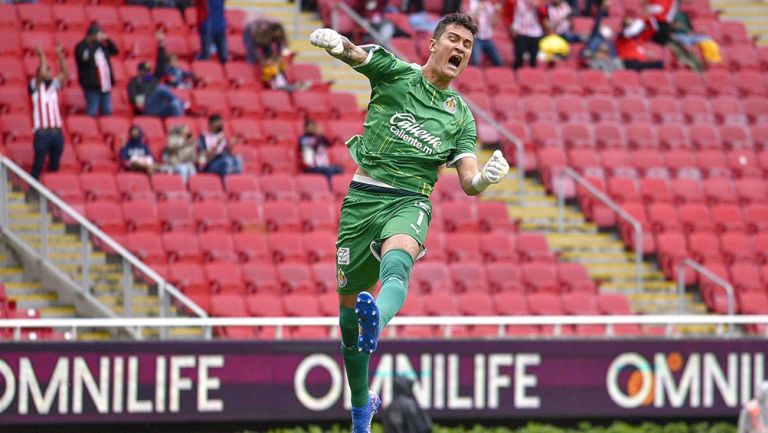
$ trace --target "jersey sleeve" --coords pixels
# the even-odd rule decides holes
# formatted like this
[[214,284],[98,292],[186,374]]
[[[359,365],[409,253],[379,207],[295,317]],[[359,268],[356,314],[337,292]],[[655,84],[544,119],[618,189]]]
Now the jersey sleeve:
[[410,71],[413,66],[399,59],[386,49],[378,45],[363,45],[359,47],[364,49],[368,54],[365,60],[362,64],[352,67],[357,71],[368,77],[372,84],[378,82],[386,82],[401,76],[403,72]]
[[468,114],[460,128],[456,140],[456,145],[453,150],[448,156],[447,160],[446,167],[450,168],[455,166],[456,162],[463,158],[467,157],[476,158],[476,143],[477,139],[476,124],[475,120],[471,114]]

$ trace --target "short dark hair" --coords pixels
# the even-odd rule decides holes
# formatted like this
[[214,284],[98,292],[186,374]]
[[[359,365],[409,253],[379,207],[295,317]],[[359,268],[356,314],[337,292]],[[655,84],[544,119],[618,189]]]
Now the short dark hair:
[[222,115],[218,114],[213,114],[209,116],[208,119],[209,124],[218,121],[222,121],[223,119]]
[[452,24],[463,27],[470,31],[474,37],[477,33],[478,29],[472,18],[468,15],[460,13],[450,13],[443,18],[438,24],[433,33],[433,39],[439,39],[444,32],[448,25]]

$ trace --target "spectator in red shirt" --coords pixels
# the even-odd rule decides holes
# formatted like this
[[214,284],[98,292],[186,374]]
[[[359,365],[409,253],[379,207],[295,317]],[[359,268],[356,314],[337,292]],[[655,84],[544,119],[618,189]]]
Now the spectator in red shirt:
[[651,40],[655,32],[648,19],[625,17],[621,31],[618,36],[616,43],[617,54],[623,61],[625,68],[639,71],[645,69],[664,69],[663,61],[651,59],[643,46],[643,44]]
[[305,123],[304,134],[298,139],[299,150],[304,171],[308,173],[316,173],[324,175],[328,179],[329,185],[333,175],[341,173],[344,169],[338,165],[331,165],[327,149],[330,145],[330,141],[321,133],[315,121],[311,119],[307,119]]

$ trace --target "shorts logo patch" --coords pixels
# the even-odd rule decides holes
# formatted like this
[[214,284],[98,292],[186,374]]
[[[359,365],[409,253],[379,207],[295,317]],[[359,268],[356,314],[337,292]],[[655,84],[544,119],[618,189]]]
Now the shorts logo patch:
[[342,265],[349,265],[350,263],[350,253],[349,248],[338,248],[337,253],[337,264]]
[[343,288],[346,286],[348,281],[346,276],[344,272],[340,270],[339,270],[337,274],[337,284],[339,288]]
[[420,236],[421,229],[414,224],[410,224],[411,229],[415,231],[418,237],[419,236]]

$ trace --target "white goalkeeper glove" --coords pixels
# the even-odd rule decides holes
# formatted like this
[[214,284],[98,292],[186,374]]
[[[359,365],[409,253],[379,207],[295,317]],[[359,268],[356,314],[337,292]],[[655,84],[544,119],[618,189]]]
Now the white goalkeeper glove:
[[490,159],[480,171],[472,180],[472,186],[476,191],[481,192],[485,190],[490,184],[497,184],[505,178],[509,171],[509,165],[500,150],[495,150]]
[[343,39],[341,35],[333,29],[325,28],[321,28],[313,31],[310,35],[310,43],[315,46],[326,49],[331,55],[338,55],[342,54],[344,50]]

